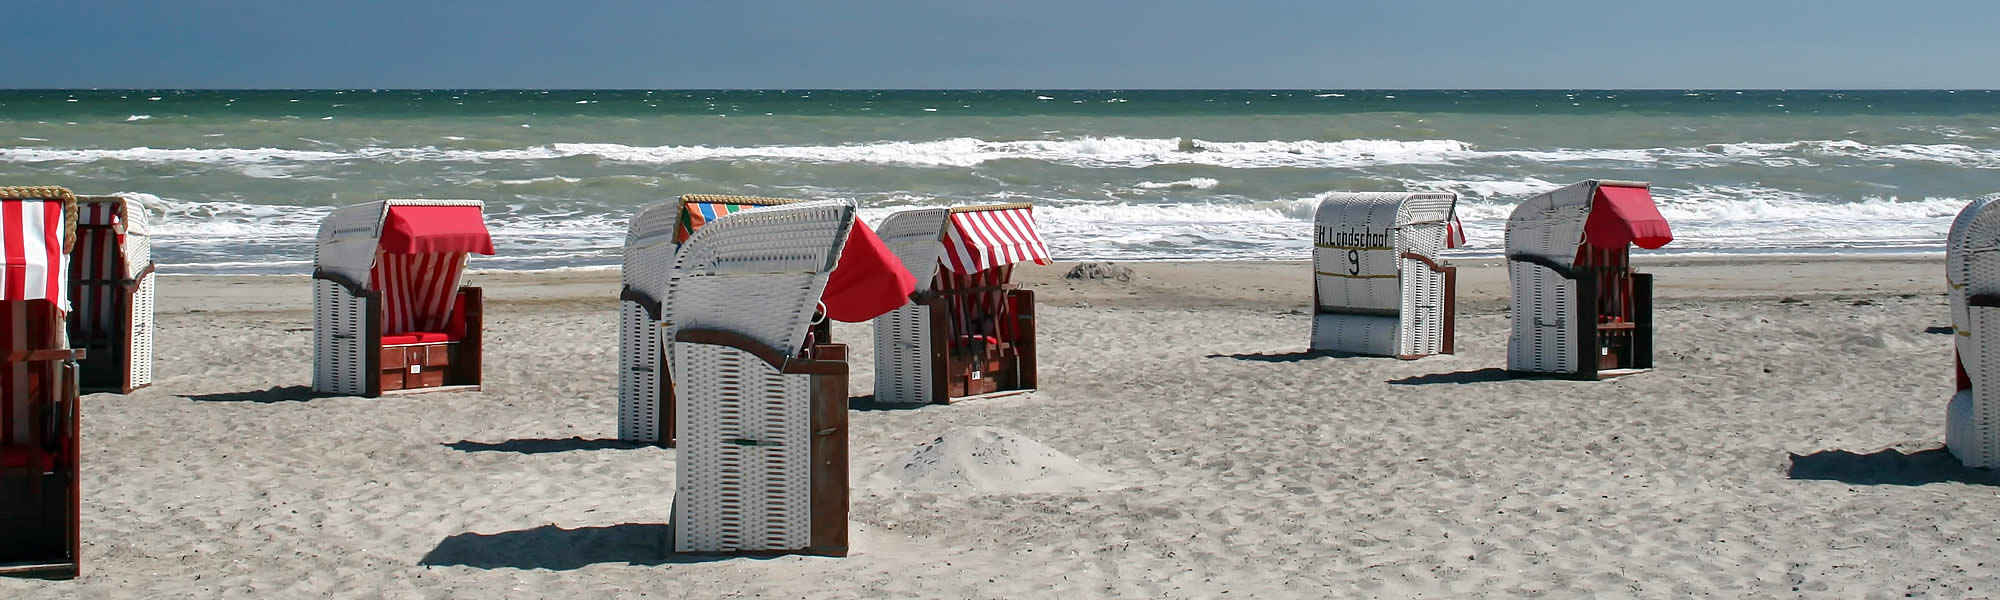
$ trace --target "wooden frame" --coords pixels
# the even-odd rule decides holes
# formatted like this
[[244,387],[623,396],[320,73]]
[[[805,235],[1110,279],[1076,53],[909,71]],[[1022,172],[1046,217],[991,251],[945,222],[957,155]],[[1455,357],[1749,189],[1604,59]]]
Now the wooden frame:
[[[929,314],[931,389],[932,404],[950,404],[954,401],[1025,393],[1038,388],[1034,292],[1010,284],[994,288],[974,288],[945,291],[931,291],[918,294],[911,302],[925,307]],[[945,296],[957,294],[989,293],[997,289],[1005,292],[1005,300],[1014,310],[1016,322],[1016,334],[1014,339],[1002,345],[1000,360],[1005,361],[1010,350],[1013,364],[1002,370],[1012,380],[1012,384],[996,384],[996,389],[984,392],[953,395],[953,379],[970,371],[972,366],[960,358],[951,346],[951,315]]]
[[[61,548],[65,555],[0,562],[0,576],[18,576],[69,579],[81,574],[80,511],[80,402],[78,390],[76,361],[87,356],[84,350],[54,349],[9,353],[8,362],[58,362],[56,384],[48,393],[60,404],[57,410],[64,422],[56,427],[70,441],[60,467],[51,473],[31,475],[22,479],[29,480],[31,489],[40,489],[42,493],[36,504],[41,516],[46,516],[48,507],[58,507],[67,513],[64,522],[53,527],[43,527],[40,535],[60,534],[64,540],[47,546]],[[10,545],[20,544],[22,539],[5,540]],[[36,485],[54,480],[55,485]],[[11,512],[0,506],[0,514]]]

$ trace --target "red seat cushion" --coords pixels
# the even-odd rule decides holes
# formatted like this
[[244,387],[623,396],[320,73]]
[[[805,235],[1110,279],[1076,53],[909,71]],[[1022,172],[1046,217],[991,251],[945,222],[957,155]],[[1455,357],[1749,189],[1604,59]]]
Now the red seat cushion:
[[382,345],[393,345],[446,342],[458,340],[454,336],[439,332],[399,332],[383,334]]
[[53,457],[39,448],[27,445],[7,445],[0,447],[0,469],[27,469],[38,473],[50,470],[53,464]]

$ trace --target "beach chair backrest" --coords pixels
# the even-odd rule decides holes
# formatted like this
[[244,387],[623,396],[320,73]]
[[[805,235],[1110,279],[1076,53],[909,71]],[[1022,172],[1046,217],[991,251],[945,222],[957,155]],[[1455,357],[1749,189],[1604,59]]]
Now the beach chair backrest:
[[1333,193],[1323,198],[1315,212],[1314,248],[1315,300],[1321,310],[1379,311],[1390,315],[1400,310],[1404,301],[1401,278],[1406,252],[1434,259],[1449,244],[1450,224],[1457,196],[1453,193]]
[[151,265],[150,248],[150,229],[146,209],[139,202],[120,196],[80,196],[76,244],[71,253],[70,278],[74,307],[69,323],[73,334],[85,336],[113,335],[126,325],[118,319],[123,307],[116,305],[117,289],[126,282],[143,277]]
[[666,312],[669,316],[662,343],[673,344],[673,332],[689,328],[717,329],[743,335],[777,349],[783,357],[795,355],[804,342],[817,303],[854,221],[854,206],[842,201],[813,201],[729,214],[698,229],[681,246],[670,278]]
[[942,208],[923,208],[898,211],[885,218],[875,230],[878,236],[915,280],[917,293],[925,292],[931,288],[944,248],[942,241],[949,211]]

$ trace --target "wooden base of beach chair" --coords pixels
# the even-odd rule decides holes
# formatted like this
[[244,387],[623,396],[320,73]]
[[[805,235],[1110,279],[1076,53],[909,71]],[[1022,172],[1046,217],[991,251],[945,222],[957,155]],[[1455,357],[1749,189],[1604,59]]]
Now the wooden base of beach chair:
[[1007,298],[1016,320],[1014,335],[1009,341],[995,344],[977,343],[954,346],[948,303],[944,298],[934,296],[921,303],[929,308],[932,381],[931,403],[948,404],[969,399],[1029,391],[1037,387],[1034,299],[1032,290],[1008,289]]
[[[51,364],[52,379],[23,385],[42,401],[30,402],[32,411],[57,420],[57,435],[61,436],[61,451],[54,456],[31,453],[23,465],[0,464],[0,575],[68,579],[80,575],[80,404],[75,386],[76,372],[72,361],[87,354],[82,351],[47,350],[24,353],[19,357],[10,356],[10,363]],[[20,448],[0,448],[0,454],[8,454]],[[41,440],[30,440],[31,451]]]

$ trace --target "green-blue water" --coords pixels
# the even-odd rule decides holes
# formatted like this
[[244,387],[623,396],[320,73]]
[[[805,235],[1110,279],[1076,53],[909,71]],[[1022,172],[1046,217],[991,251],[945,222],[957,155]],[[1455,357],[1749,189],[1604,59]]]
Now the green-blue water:
[[872,219],[900,206],[1006,201],[1034,201],[1046,237],[1059,258],[1163,259],[1304,258],[1313,203],[1330,191],[1433,189],[1459,192],[1474,254],[1495,252],[1507,210],[1526,195],[1585,178],[1650,180],[1685,252],[1936,251],[1954,213],[1968,200],[2000,190],[2000,93],[1988,91],[1127,91],[1103,90],[916,91],[790,90],[738,91],[0,91],[0,184],[60,184],[85,193],[137,193],[160,214],[157,253],[167,272],[304,272],[317,220],[332,206],[388,197],[459,197],[485,200],[502,256],[476,261],[487,269],[614,265],[626,216],[643,204],[690,192],[854,199]]

